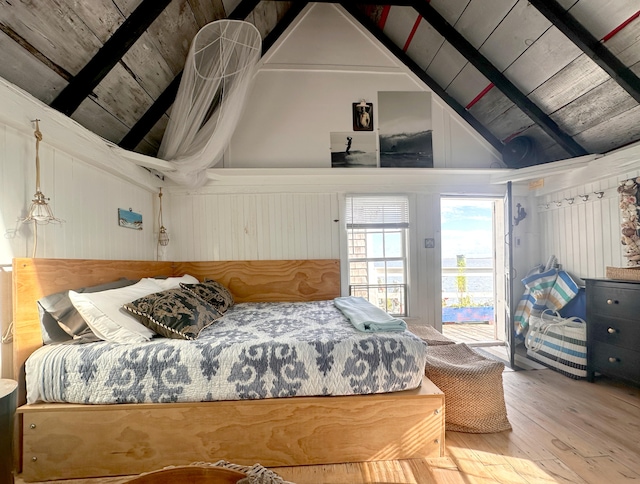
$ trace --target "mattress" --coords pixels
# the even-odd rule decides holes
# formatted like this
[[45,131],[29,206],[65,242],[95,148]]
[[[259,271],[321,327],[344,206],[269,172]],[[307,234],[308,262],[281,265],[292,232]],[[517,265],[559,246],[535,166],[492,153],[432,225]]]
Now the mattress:
[[104,342],[46,345],[34,352],[26,362],[27,403],[54,402],[93,404],[189,402],[329,395],[352,395],[391,392],[415,388],[421,384],[426,361],[426,343],[409,331],[367,333],[359,332],[330,300],[299,303],[243,303],[234,305],[225,315],[203,331],[196,341],[160,338],[138,344],[117,344]]

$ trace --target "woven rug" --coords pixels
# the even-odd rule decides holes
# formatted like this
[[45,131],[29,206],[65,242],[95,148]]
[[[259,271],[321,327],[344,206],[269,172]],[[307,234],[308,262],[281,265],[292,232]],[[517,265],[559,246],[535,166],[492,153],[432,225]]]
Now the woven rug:
[[447,345],[429,346],[427,354],[426,376],[445,394],[445,422],[446,430],[472,433],[492,433],[512,429],[507,417],[502,376],[504,365],[500,362],[483,357],[464,343]]
[[[213,467],[227,469],[247,475],[236,482],[239,484],[296,484],[289,481],[286,481],[276,473],[266,468],[259,464],[255,464],[252,466],[244,466],[236,464],[224,460],[220,460],[214,463],[204,462],[197,462],[193,463],[188,466],[168,466],[159,471],[155,471],[141,474],[132,480],[134,481],[140,477],[153,475],[162,471],[175,469],[179,467],[211,468]],[[162,480],[158,482],[166,482]]]

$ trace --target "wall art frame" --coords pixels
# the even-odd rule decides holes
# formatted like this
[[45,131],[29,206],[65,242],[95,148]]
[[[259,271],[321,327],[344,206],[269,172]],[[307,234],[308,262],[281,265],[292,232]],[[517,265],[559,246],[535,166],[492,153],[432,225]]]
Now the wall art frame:
[[131,208],[127,209],[118,208],[118,225],[122,227],[137,230],[143,230],[143,219],[141,214],[134,212]]
[[353,131],[373,131],[374,122],[373,117],[373,103],[368,103],[363,100],[359,103],[352,103]]

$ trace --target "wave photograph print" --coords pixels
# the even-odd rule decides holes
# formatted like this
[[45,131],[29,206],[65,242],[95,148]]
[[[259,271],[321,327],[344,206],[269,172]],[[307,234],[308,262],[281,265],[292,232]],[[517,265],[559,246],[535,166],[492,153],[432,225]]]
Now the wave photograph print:
[[355,168],[359,167],[372,168],[377,168],[376,138],[374,133],[348,132],[330,132],[331,156],[331,164],[332,168]]
[[430,94],[426,92],[378,92],[378,114],[380,149],[380,167],[425,168],[433,168],[432,127]]

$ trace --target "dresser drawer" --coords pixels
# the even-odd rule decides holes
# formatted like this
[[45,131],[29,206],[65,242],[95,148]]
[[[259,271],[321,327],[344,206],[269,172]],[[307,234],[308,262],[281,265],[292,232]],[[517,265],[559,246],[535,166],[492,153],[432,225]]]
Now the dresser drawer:
[[611,376],[623,378],[640,384],[640,352],[635,351],[599,342],[594,342],[589,349],[590,353],[589,357],[590,369]]
[[588,325],[588,334],[590,339],[640,352],[640,321],[634,321],[610,318],[603,317],[599,315],[592,315],[589,320]]
[[589,300],[588,311],[591,315],[598,315],[616,318],[628,318],[640,314],[640,298],[638,290],[634,288],[621,287],[610,283],[596,283],[588,287]]

